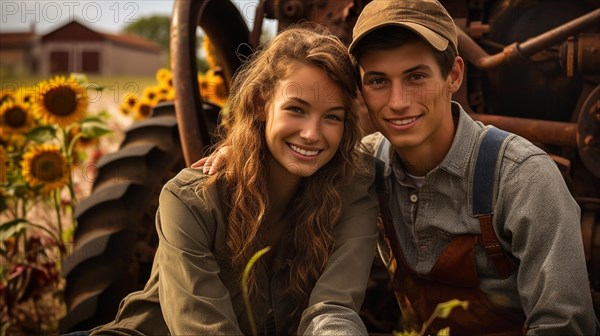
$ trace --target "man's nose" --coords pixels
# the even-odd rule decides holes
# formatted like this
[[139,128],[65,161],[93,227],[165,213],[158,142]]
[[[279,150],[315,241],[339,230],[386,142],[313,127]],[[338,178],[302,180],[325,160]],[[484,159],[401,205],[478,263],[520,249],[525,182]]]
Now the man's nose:
[[389,100],[388,104],[390,108],[395,111],[400,111],[405,108],[409,106],[412,98],[416,93],[410,90],[415,89],[401,83],[392,83],[392,87],[391,87]]

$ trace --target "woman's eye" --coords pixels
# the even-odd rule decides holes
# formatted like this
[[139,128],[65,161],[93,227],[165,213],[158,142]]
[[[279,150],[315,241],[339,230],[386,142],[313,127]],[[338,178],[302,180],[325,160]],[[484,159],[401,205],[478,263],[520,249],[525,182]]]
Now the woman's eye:
[[293,112],[298,113],[302,113],[304,112],[302,108],[294,106],[290,106],[292,107],[287,107],[286,109]]
[[331,114],[326,116],[326,119],[338,121],[342,121],[343,120],[340,116],[333,114]]

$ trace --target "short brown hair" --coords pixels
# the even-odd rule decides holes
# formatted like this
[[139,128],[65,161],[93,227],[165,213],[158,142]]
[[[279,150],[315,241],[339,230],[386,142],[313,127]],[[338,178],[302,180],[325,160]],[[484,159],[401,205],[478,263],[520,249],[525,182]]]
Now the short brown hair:
[[[419,35],[406,28],[395,26],[386,26],[378,29],[364,36],[361,40],[357,42],[356,46],[352,49],[351,54],[358,70],[358,65],[363,55],[370,50],[385,50],[394,49],[414,41],[423,40]],[[441,74],[444,79],[448,76],[454,64],[457,54],[453,48],[449,47],[442,51],[438,51],[426,43],[432,52],[440,68]]]

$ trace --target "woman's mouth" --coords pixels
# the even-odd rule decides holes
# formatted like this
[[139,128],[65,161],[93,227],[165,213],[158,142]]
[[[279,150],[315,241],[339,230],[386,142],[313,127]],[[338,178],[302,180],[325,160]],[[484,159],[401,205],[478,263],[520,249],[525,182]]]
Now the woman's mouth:
[[288,144],[288,147],[294,152],[306,157],[314,157],[318,155],[320,151],[321,150],[316,150],[304,149],[299,147],[292,144]]

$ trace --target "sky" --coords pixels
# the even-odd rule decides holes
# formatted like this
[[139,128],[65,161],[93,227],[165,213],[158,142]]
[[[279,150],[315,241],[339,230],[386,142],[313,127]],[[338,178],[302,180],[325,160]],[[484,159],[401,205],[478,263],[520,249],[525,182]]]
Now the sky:
[[[1,0],[0,5],[0,32],[27,32],[34,23],[37,34],[45,34],[75,19],[91,28],[102,32],[117,33],[127,25],[147,16],[158,15],[171,16],[174,0],[145,0],[141,1],[115,0],[80,1],[74,0],[44,1],[22,0]],[[248,17],[248,21],[253,20],[257,0],[232,0],[244,17]],[[273,23],[266,23],[268,29],[273,29]]]

